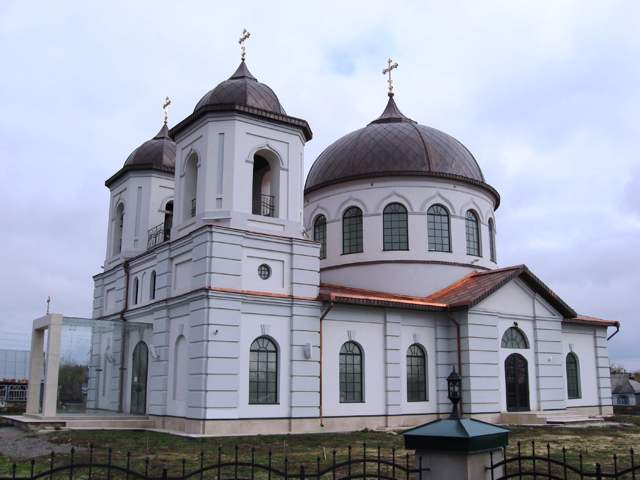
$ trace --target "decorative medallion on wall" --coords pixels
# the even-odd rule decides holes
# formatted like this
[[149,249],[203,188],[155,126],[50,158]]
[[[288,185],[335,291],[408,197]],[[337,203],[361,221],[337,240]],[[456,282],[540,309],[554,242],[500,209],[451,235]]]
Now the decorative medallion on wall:
[[261,264],[258,268],[258,274],[261,279],[266,280],[271,276],[272,271],[270,266],[266,264]]

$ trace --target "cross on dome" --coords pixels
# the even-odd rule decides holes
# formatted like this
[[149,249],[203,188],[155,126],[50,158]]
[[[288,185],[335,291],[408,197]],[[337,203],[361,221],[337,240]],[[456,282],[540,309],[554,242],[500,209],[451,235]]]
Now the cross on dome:
[[167,125],[168,119],[168,108],[171,104],[171,101],[169,97],[167,95],[164,102],[164,103],[162,107],[164,112],[164,124]]
[[246,54],[245,41],[249,39],[251,34],[246,30],[248,29],[244,28],[240,38],[239,39],[239,43],[241,47],[241,61],[244,62],[245,60]]
[[392,70],[398,68],[398,63],[393,61],[390,57],[387,61],[387,66],[382,72],[384,75],[388,74],[388,94],[391,98],[394,94],[393,89]]

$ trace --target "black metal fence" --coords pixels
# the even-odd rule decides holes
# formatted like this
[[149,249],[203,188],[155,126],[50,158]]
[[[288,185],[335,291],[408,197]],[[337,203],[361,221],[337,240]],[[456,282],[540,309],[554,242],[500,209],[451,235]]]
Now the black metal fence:
[[354,449],[349,445],[346,458],[338,459],[336,450],[332,450],[325,458],[317,457],[298,464],[292,464],[287,456],[274,455],[271,450],[260,461],[256,461],[256,449],[252,448],[242,455],[237,445],[231,455],[219,448],[214,453],[213,459],[201,450],[197,461],[183,460],[169,464],[151,464],[149,459],[133,459],[130,452],[116,462],[111,447],[100,457],[94,446],[89,446],[88,453],[81,459],[76,456],[76,451],[71,449],[69,457],[63,462],[58,462],[53,451],[46,463],[33,460],[27,464],[12,464],[9,475],[0,474],[0,480],[68,479],[145,480],[272,480],[306,479],[323,480],[373,479],[384,480],[422,480],[428,469],[422,467],[421,458],[415,465],[414,456],[409,454],[398,456],[395,449],[385,452],[379,447],[372,449],[365,444],[359,449]]
[[492,480],[515,479],[550,479],[554,480],[591,479],[640,479],[640,465],[637,465],[633,449],[630,449],[628,455],[620,456],[613,454],[611,465],[604,466],[600,463],[586,464],[583,459],[582,453],[578,454],[576,462],[568,459],[568,451],[563,447],[560,455],[552,455],[550,444],[546,443],[546,448],[542,451],[536,449],[535,441],[531,441],[530,449],[523,450],[521,443],[517,442],[517,450],[515,454],[509,457],[505,448],[501,460],[494,454],[490,454],[490,464],[488,468]]

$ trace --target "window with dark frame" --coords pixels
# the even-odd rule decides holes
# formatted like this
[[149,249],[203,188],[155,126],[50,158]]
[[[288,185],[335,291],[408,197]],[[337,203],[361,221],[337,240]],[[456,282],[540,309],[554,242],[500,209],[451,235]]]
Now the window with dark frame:
[[497,258],[496,254],[495,231],[495,224],[493,219],[489,219],[488,223],[490,240],[490,260],[495,263]]
[[363,251],[363,223],[362,210],[359,208],[354,206],[348,208],[343,215],[343,254],[359,253]]
[[578,360],[576,354],[571,351],[566,357],[566,367],[567,387],[568,399],[577,399],[581,398],[580,391],[580,384],[579,375]]
[[528,349],[528,343],[526,337],[523,332],[519,329],[515,327],[511,327],[507,329],[503,335],[501,342],[501,348],[520,349]]
[[391,203],[384,208],[383,213],[383,248],[386,251],[401,250],[408,250],[408,217],[407,210],[401,203]]
[[269,337],[262,336],[253,341],[250,347],[249,384],[249,404],[278,404],[278,354],[276,345]]
[[417,344],[412,344],[407,351],[406,360],[407,382],[407,402],[415,402],[428,401],[427,388],[427,377],[426,354],[423,348]]
[[134,305],[138,303],[139,285],[139,281],[137,277],[134,280],[133,286],[133,290],[132,294],[133,294],[132,302]]
[[318,215],[314,222],[314,226],[313,237],[315,241],[319,242],[321,246],[320,251],[320,259],[326,258],[326,244],[327,240],[326,235],[326,217],[323,215]]
[[156,291],[156,274],[155,270],[151,272],[150,281],[150,300],[154,300],[155,299]]
[[466,212],[466,238],[467,254],[474,256],[481,256],[480,250],[480,246],[479,223],[477,214],[470,210]]
[[362,352],[359,346],[353,341],[348,341],[341,346],[339,362],[340,403],[363,403],[363,373]]
[[447,252],[451,252],[450,229],[450,221],[448,211],[441,205],[433,205],[427,210],[428,242],[428,251]]

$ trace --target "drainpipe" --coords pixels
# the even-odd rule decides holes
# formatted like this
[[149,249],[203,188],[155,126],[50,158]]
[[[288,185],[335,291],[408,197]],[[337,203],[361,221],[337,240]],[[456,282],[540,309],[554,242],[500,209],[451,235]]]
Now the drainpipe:
[[607,337],[607,341],[608,341],[616,335],[620,330],[620,324],[618,323],[615,327],[616,329],[611,335]]
[[334,305],[333,297],[330,297],[330,303],[322,313],[320,317],[320,337],[319,341],[320,359],[319,368],[320,372],[319,383],[319,410],[320,426],[324,428],[323,411],[323,360],[322,362],[323,354],[323,321],[326,316],[332,309]]
[[[461,340],[460,325],[458,321],[454,318],[450,311],[446,311],[447,315],[449,319],[453,322],[456,328],[456,336],[457,354],[458,372],[462,379],[462,368],[461,345]],[[463,405],[464,407],[463,401],[462,394],[461,396],[459,406],[460,415],[462,416],[464,412]]]
[[[121,335],[120,371],[119,386],[119,406],[118,411],[122,414],[123,408],[124,378],[124,374],[125,370],[124,366],[125,358],[125,329],[123,324]],[[124,280],[125,284],[124,289],[124,296],[123,307],[119,314],[120,319],[122,322],[126,322],[125,313],[128,309],[129,291],[129,261],[125,260],[123,263]]]

